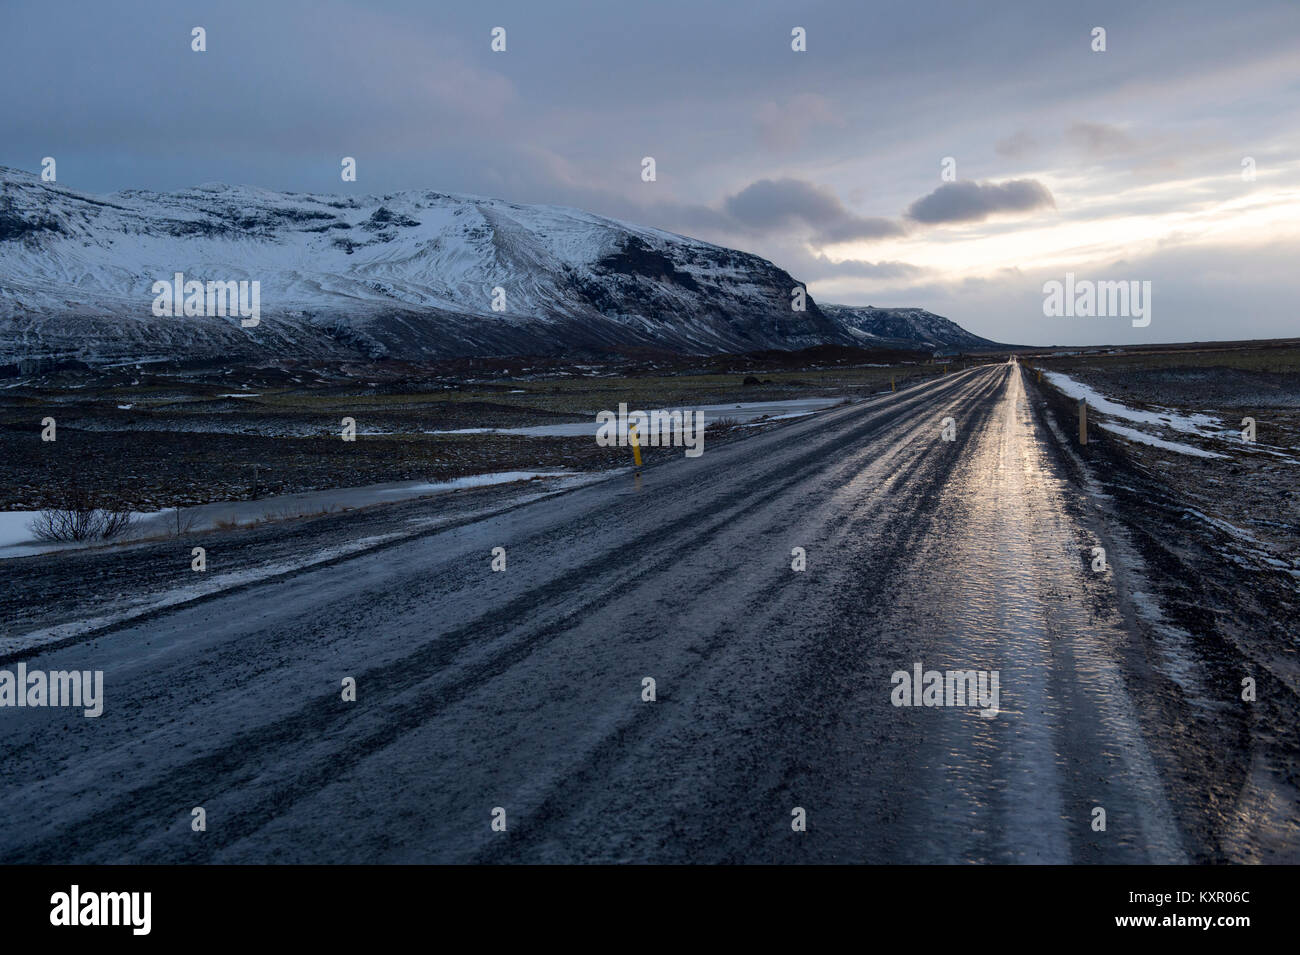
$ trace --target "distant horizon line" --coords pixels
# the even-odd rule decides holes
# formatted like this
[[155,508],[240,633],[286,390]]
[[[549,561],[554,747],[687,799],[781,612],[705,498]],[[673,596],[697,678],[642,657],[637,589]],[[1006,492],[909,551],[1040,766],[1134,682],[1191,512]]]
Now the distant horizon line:
[[[162,195],[183,191],[205,190],[210,187],[257,190],[285,196],[320,196],[383,200],[390,196],[406,193],[429,193],[455,199],[481,200],[523,207],[543,207],[568,210],[622,224],[678,236],[693,241],[751,255],[775,265],[795,278],[793,273],[765,255],[674,230],[645,224],[565,203],[541,202],[526,202],[478,193],[447,191],[426,187],[411,187],[381,192],[349,193],[287,190],[248,182],[239,183],[211,180],[170,190],[151,187],[130,186],[107,192],[94,191],[44,179],[41,173],[0,162],[0,174],[13,173],[32,180],[36,184],[68,192],[100,197],[132,192],[144,192]],[[1138,344],[1121,344],[1106,342],[1066,345],[1043,345],[995,343],[1008,351],[1038,350],[1042,351],[1110,349],[1127,350],[1177,346],[1251,344],[1300,341],[1298,336],[1294,338],[1201,339],[1145,342]],[[880,305],[823,299],[813,299],[820,305],[850,308],[867,308],[891,311],[910,309],[919,310],[951,322],[971,334],[977,334],[955,320],[924,305]]]

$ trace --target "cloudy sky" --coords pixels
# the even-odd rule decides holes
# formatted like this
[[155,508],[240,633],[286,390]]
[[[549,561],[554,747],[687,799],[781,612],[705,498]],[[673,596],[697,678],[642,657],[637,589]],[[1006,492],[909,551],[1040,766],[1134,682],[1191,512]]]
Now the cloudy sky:
[[[60,185],[99,193],[131,188],[168,190],[216,180],[311,193],[432,189],[578,207],[756,252],[786,268],[821,300],[857,304],[924,306],[992,339],[1030,344],[1181,341],[1300,335],[1300,4],[1293,2],[928,2],[563,2],[272,0],[74,2],[5,0],[0,38],[0,164],[38,172],[42,156],[56,156]],[[1152,282],[1152,324],[1135,329],[1127,319],[1043,317],[1043,282],[1076,278]],[[357,158],[358,182],[340,181],[341,157]],[[207,52],[190,49],[194,26],[207,30]],[[491,30],[506,29],[506,52],[491,51]],[[790,49],[794,27],[806,30],[806,52]],[[640,177],[645,156],[656,159],[656,182]],[[1093,28],[1105,28],[1106,52],[1094,52]],[[954,160],[955,182],[942,179],[944,157]]]

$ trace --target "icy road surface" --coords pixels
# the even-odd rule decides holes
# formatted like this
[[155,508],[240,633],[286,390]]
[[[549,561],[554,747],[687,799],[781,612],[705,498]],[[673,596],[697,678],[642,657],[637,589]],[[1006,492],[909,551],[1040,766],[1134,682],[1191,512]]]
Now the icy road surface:
[[[845,861],[938,862],[1170,862],[1186,856],[1116,659],[1128,636],[1117,616],[1098,613],[1080,584],[1087,567],[1025,398],[1018,365],[989,365],[828,412],[743,441],[535,502],[481,521],[144,619],[86,642],[26,658],[27,668],[104,670],[105,712],[97,720],[70,709],[0,708],[0,859],[6,862]],[[893,707],[891,673],[929,668],[999,671],[1001,712],[989,719],[973,707]],[[492,548],[506,548],[507,571],[491,571]],[[356,678],[357,702],[341,700],[342,678]],[[191,831],[192,808],[206,809],[207,832]],[[793,808],[806,810],[807,832],[791,831]],[[1095,806],[1106,808],[1107,832],[1092,831]],[[793,547],[806,549],[807,570],[791,570]],[[657,701],[641,701],[644,677],[656,680]],[[506,810],[506,832],[490,828],[494,807]],[[940,440],[944,417],[954,418],[956,440]]]

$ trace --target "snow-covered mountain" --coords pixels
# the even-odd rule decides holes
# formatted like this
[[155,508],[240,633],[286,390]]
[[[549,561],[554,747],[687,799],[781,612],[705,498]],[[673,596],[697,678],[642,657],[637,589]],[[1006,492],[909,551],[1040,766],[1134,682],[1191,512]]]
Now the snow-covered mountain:
[[[414,191],[377,196],[309,195],[213,184],[168,194],[131,190],[103,197],[81,193],[0,166],[0,365],[26,358],[78,359],[92,363],[162,357],[180,360],[389,357],[415,359],[501,354],[570,354],[646,347],[699,354],[836,344],[885,344],[850,311],[850,320],[829,317],[810,299],[804,312],[790,308],[795,277],[755,255],[566,208],[522,205],[486,198]],[[153,284],[178,274],[200,282],[260,282],[260,322],[243,328],[238,316],[155,316]]]
[[950,320],[920,308],[879,308],[871,306],[849,306],[821,303],[820,310],[854,337],[855,343],[863,347],[888,347],[930,349],[943,352],[972,351],[998,348],[999,344],[975,335]]

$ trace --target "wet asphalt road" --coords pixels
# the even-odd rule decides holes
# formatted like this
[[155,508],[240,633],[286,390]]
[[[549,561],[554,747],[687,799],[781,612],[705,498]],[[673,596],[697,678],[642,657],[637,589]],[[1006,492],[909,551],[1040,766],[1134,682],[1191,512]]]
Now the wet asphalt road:
[[[1118,665],[1126,629],[1085,587],[1084,534],[1070,521],[1015,365],[989,365],[836,410],[752,438],[514,509],[494,517],[163,614],[97,639],[28,658],[28,669],[103,669],[107,703],[98,720],[67,709],[0,709],[0,860],[7,862],[364,862],[661,861],[684,862],[1177,862],[1187,857]],[[1001,711],[990,719],[971,707],[893,707],[891,673],[929,668],[999,671]],[[191,831],[191,808],[206,809],[207,831]],[[356,678],[357,702],[341,700],[342,678]],[[491,571],[492,548],[506,548],[507,570]],[[1094,807],[1107,810],[1107,831],[1093,831]],[[806,811],[807,832],[791,830],[794,808]],[[791,570],[794,547],[806,550],[807,570]],[[643,678],[655,679],[657,700],[642,701]],[[494,807],[505,809],[506,832],[491,829]],[[944,417],[954,418],[955,441],[941,440]]]

